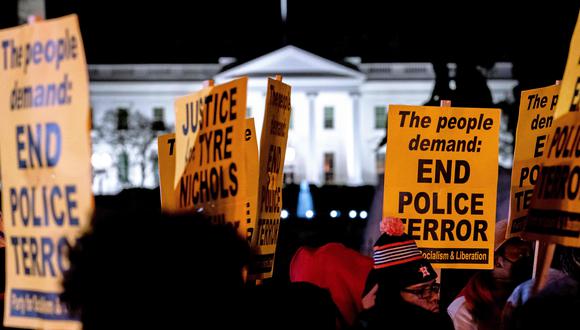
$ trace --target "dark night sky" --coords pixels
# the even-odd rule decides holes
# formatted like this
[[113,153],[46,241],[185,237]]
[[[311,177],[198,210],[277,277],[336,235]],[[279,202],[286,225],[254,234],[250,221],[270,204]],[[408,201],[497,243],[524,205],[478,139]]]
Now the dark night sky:
[[[73,12],[78,13],[89,63],[215,63],[220,56],[232,56],[242,60],[247,60],[274,50],[286,44],[292,44],[333,60],[340,60],[347,56],[361,56],[364,62],[420,62],[444,61],[449,62],[473,61],[480,63],[499,61],[513,61],[518,69],[517,75],[530,75],[552,82],[562,75],[571,36],[580,6],[576,1],[546,1],[540,6],[528,4],[523,9],[505,1],[470,1],[463,5],[441,2],[427,5],[412,1],[370,1],[288,0],[288,22],[283,24],[280,17],[280,2],[276,0],[230,0],[192,1],[182,0],[142,1],[104,0],[47,0],[47,18],[60,16]],[[2,0],[0,7],[0,26],[12,25],[11,0]]]

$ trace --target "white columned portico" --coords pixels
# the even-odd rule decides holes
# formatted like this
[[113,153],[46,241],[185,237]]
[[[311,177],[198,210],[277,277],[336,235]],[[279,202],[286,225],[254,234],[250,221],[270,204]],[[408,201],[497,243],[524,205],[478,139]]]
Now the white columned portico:
[[352,125],[348,131],[347,140],[347,148],[346,152],[347,158],[347,180],[348,185],[362,185],[361,150],[363,146],[361,138],[360,125],[360,92],[351,92],[350,96],[352,100],[352,110],[350,114]]
[[316,110],[316,98],[318,94],[317,92],[307,92],[308,104],[308,142],[308,154],[305,160],[307,175],[307,181],[313,184],[320,184],[320,177],[321,167],[319,161],[320,156],[318,149],[317,133]]

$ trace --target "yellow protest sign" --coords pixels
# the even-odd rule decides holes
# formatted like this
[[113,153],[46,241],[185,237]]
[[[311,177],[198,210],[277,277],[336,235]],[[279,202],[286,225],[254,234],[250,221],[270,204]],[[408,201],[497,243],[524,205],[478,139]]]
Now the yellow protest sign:
[[161,208],[163,212],[175,212],[178,210],[176,200],[174,194],[175,189],[173,185],[175,174],[175,133],[170,133],[158,136],[158,154],[160,186]]
[[267,278],[272,276],[274,260],[282,207],[282,191],[284,162],[288,137],[291,109],[291,87],[278,80],[268,79],[267,93],[260,147],[260,165],[258,201],[257,232],[251,244],[257,249],[257,255],[254,262],[250,268],[250,276],[257,278]]
[[561,101],[557,107],[555,117],[556,119],[570,112],[576,112],[580,111],[580,12],[578,17],[571,41],[567,61],[559,95],[559,100]]
[[527,223],[522,236],[527,239],[540,240],[575,247],[580,247],[580,114],[580,19],[576,24],[575,30],[572,38],[567,64],[561,85],[553,128],[545,145],[543,165],[536,184]]
[[493,258],[500,116],[500,109],[455,108],[391,105],[388,114],[388,130],[383,211],[384,216],[402,218],[406,233],[416,241],[425,258],[439,268],[493,269]]
[[[179,211],[186,212],[202,209],[213,221],[218,223],[231,222],[239,229],[241,223],[245,221],[247,198],[244,136],[246,125],[245,119],[246,107],[247,78],[243,77],[224,84],[205,88],[198,92],[179,98],[175,101],[176,123],[176,146],[175,198]],[[246,235],[245,231],[240,233]]]
[[3,213],[6,235],[6,299],[4,317],[4,326],[40,329],[79,329],[81,324],[69,316],[66,308],[59,298],[63,273],[69,268],[68,249],[88,224],[93,202],[91,189],[90,140],[89,126],[90,122],[88,76],[83,45],[77,18],[72,15],[61,18],[17,27],[0,31],[0,119],[0,136],[1,154]]
[[510,214],[506,237],[519,236],[524,228],[531,203],[535,184],[538,178],[547,140],[552,127],[554,111],[558,100],[559,85],[522,91],[520,104],[511,181],[510,206]]
[[246,127],[244,136],[245,146],[245,163],[247,179],[247,199],[245,211],[245,222],[242,221],[241,232],[245,233],[245,237],[250,244],[251,242],[255,231],[257,210],[258,192],[258,178],[259,174],[258,169],[258,149],[254,118],[248,118],[246,121]]

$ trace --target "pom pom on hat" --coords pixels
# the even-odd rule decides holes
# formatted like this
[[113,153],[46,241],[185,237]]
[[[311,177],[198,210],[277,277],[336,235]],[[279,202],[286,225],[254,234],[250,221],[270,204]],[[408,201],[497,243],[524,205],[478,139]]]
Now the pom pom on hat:
[[380,231],[388,235],[395,236],[401,236],[404,232],[404,226],[402,221],[400,218],[386,217],[384,218],[383,218],[380,224]]

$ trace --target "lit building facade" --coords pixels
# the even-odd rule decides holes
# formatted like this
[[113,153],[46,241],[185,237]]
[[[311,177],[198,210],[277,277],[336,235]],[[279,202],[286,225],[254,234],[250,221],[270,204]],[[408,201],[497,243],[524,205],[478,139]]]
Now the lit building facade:
[[[376,148],[385,135],[386,114],[389,104],[422,105],[431,97],[435,76],[430,63],[362,63],[356,58],[348,58],[345,64],[337,63],[292,46],[288,46],[245,63],[237,64],[231,58],[222,58],[218,64],[150,65],[91,65],[89,69],[94,128],[93,137],[93,165],[95,169],[94,191],[98,194],[115,193],[126,187],[142,186],[152,188],[158,185],[156,162],[156,141],[145,140],[138,146],[121,136],[122,146],[112,142],[111,133],[98,129],[108,125],[114,130],[111,114],[127,113],[128,130],[135,117],[164,123],[166,131],[171,131],[175,121],[174,99],[201,89],[204,80],[213,79],[218,84],[240,76],[248,76],[247,114],[255,119],[257,134],[261,132],[266,93],[266,78],[281,74],[284,82],[292,86],[292,115],[285,167],[286,181],[298,183],[305,180],[313,184],[366,185],[376,184],[384,159],[385,150]],[[488,83],[494,102],[512,101],[512,90],[517,82],[511,78],[511,64],[499,62],[488,74]],[[159,127],[152,134],[161,133],[163,127]]]

